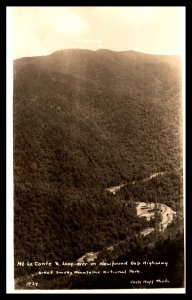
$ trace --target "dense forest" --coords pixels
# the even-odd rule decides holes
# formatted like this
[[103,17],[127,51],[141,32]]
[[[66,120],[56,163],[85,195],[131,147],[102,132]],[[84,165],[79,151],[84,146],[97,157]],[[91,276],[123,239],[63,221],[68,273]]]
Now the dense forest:
[[[172,258],[177,261],[181,259],[183,237],[182,232],[183,222],[182,135],[181,62],[178,56],[161,56],[145,54],[133,51],[117,52],[106,50],[70,50],[58,51],[48,56],[23,58],[14,61],[14,237],[15,265],[20,261],[30,261],[61,260],[74,261],[88,252],[102,252],[106,247],[124,242],[124,251],[116,249],[116,260],[122,260],[136,255],[136,248],[141,258],[146,248],[150,250],[149,256],[159,258],[160,254],[169,256],[174,244],[178,249],[178,257]],[[161,236],[140,237],[143,241],[127,241],[127,237],[134,239],[142,229],[149,226],[147,220],[137,217],[135,204],[139,201],[165,203],[177,213],[177,217],[173,224],[172,237],[168,236],[169,228]],[[82,283],[80,278],[69,284],[63,279],[54,278],[52,288],[67,288],[72,287],[103,288],[103,278],[95,277],[92,283]],[[34,273],[32,269],[15,267],[15,277],[23,276],[27,273]],[[107,188],[123,183],[127,184],[115,195],[109,192]],[[162,172],[163,175],[147,181],[142,180],[157,172]],[[114,286],[114,277],[106,283],[106,286]],[[156,240],[153,246],[149,246],[152,237]],[[174,285],[178,287],[182,284],[182,278]],[[126,289],[126,278],[121,284]],[[41,289],[49,283],[41,283]],[[130,248],[135,243],[137,247]]]

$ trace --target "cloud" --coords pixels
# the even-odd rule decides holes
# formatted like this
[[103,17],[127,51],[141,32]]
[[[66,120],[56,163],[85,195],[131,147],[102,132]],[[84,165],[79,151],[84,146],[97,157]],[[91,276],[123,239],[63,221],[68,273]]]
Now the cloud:
[[73,40],[73,48],[84,48],[88,49],[87,48],[91,50],[97,50],[99,48],[103,48],[103,44],[101,39],[91,38],[84,39],[78,38],[77,38]]
[[98,15],[101,19],[105,18],[106,21],[113,22],[121,23],[122,25],[130,27],[135,27],[137,28],[143,26],[144,24],[152,22],[159,12],[160,8],[158,7],[110,7],[110,9],[107,7],[96,7],[95,12],[94,10],[93,14]]
[[183,18],[184,8],[178,7],[128,7],[123,7],[12,7],[13,13],[13,32],[14,58],[25,56],[46,55],[51,53],[57,50],[71,48],[81,48],[95,50],[99,48],[105,48],[118,51],[135,49],[137,46],[140,51],[148,53],[165,54],[177,53],[183,51],[184,47],[184,25]]
[[67,7],[18,7],[13,9],[13,25],[14,47],[15,56],[21,55],[25,53],[28,48],[28,55],[48,54],[49,53],[60,48],[65,48],[66,45],[70,46],[71,38],[79,37],[83,33],[87,31],[89,27],[87,21],[84,19],[71,8]]

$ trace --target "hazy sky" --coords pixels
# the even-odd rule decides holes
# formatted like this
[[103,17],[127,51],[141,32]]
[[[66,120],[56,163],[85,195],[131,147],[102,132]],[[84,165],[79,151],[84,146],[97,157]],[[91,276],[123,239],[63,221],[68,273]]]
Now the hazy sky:
[[79,48],[95,50],[101,48],[119,51],[128,50],[134,50],[148,53],[161,54],[181,54],[185,45],[184,35],[185,11],[185,7],[12,7],[13,41],[13,54],[14,58],[26,56],[46,55],[58,50],[70,48]]

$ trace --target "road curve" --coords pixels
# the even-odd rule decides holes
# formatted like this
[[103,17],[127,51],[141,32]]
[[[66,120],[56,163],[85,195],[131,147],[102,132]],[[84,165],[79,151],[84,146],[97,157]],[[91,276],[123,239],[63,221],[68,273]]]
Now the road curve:
[[[162,231],[166,229],[168,225],[168,224],[172,223],[173,219],[176,214],[171,208],[166,205],[161,203],[157,203],[157,213],[158,211],[161,217],[161,220],[158,227],[159,227],[159,231]],[[155,203],[137,202],[137,206],[136,208],[137,212],[137,216],[141,218],[142,217],[144,217],[149,221],[154,218],[155,213],[154,208],[155,210]],[[150,233],[155,229],[150,227],[141,232],[142,235],[146,235]]]

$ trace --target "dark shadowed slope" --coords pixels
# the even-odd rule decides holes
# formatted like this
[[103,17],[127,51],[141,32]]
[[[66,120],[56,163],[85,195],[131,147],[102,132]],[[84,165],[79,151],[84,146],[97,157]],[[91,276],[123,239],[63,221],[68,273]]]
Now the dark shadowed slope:
[[[18,59],[14,64],[15,75],[14,88],[14,121],[16,137],[15,143],[18,145],[20,139],[26,143],[15,148],[17,152],[15,164],[18,168],[23,164],[31,169],[31,163],[36,164],[39,172],[53,175],[53,167],[58,173],[58,164],[62,164],[61,168],[67,167],[73,169],[70,180],[74,181],[75,170],[81,178],[77,184],[88,186],[99,185],[111,185],[120,181],[125,177],[131,178],[135,175],[141,175],[141,170],[149,174],[158,170],[164,170],[180,163],[178,159],[181,154],[179,139],[181,120],[181,77],[179,69],[179,59],[175,57],[147,55],[135,52],[115,52],[107,50],[90,51],[86,50],[66,50],[56,52],[49,56]],[[51,166],[46,165],[46,159],[51,160]],[[62,176],[69,176],[69,173],[62,172]],[[65,178],[64,183],[69,179]]]

